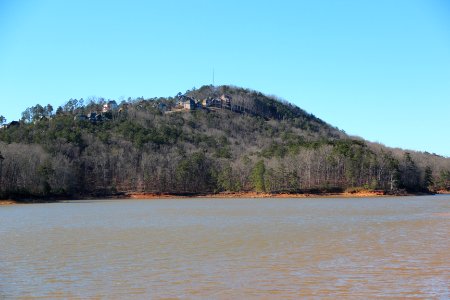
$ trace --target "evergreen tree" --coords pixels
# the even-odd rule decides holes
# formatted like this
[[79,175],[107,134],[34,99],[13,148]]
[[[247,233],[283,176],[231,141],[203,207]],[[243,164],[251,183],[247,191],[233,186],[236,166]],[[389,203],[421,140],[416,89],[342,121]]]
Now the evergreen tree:
[[423,186],[428,192],[430,189],[430,187],[432,187],[434,183],[433,180],[433,172],[430,166],[428,166],[425,168],[424,177]]
[[261,160],[257,162],[252,170],[251,175],[251,181],[256,192],[265,192],[266,190],[265,185],[265,181],[264,177],[266,170],[265,165],[263,160]]
[[405,152],[402,163],[400,168],[401,170],[401,187],[402,187],[409,191],[418,191],[422,189],[420,179],[420,173],[418,168],[411,156],[410,152]]

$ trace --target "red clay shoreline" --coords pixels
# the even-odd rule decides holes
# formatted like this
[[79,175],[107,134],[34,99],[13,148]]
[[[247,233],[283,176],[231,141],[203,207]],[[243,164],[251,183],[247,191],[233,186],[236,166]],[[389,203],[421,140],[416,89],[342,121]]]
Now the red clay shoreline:
[[378,197],[401,196],[405,196],[426,195],[424,194],[410,194],[408,193],[395,195],[387,194],[382,191],[359,191],[357,192],[324,193],[268,193],[246,192],[238,192],[234,193],[232,192],[198,195],[180,195],[166,194],[144,193],[131,193],[127,194],[127,198],[136,199],[164,199],[187,198],[331,198],[335,197],[346,198],[355,198]]
[[[169,194],[147,193],[133,192],[114,195],[96,196],[85,196],[73,198],[43,199],[26,199],[20,200],[4,199],[0,199],[0,206],[21,204],[52,203],[63,201],[76,200],[94,200],[117,199],[138,199],[145,200],[168,199],[179,199],[200,198],[200,199],[215,198],[298,198],[374,198],[400,196],[414,196],[431,195],[433,194],[419,193],[388,194],[383,191],[358,191],[354,192],[319,193],[268,193],[246,192],[230,192],[210,194],[190,194],[186,195],[180,194]],[[450,191],[439,191],[434,194],[450,194]]]

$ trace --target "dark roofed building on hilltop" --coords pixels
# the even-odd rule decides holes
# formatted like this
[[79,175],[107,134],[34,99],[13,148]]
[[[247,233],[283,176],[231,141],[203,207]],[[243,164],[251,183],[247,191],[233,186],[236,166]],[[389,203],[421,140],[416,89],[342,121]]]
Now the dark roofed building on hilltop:
[[199,106],[194,98],[183,95],[178,95],[179,101],[177,102],[177,106],[180,108],[187,110],[194,110]]
[[8,129],[12,127],[15,127],[20,126],[20,122],[16,121],[13,121],[11,122],[6,126]]
[[195,110],[196,106],[196,104],[194,100],[192,99],[188,99],[184,101],[183,101],[182,105],[184,109],[189,110]]
[[116,102],[117,101],[111,100],[109,101],[103,105],[103,110],[104,114],[106,112],[114,111],[118,110],[118,106]]

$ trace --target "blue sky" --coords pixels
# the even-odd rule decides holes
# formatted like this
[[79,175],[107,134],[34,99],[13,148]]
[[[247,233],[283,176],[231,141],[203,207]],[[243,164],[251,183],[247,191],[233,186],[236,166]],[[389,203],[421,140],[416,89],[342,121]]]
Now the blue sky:
[[232,84],[279,96],[349,133],[390,146],[429,152],[450,156],[450,139],[447,132],[450,128],[450,4],[447,0],[307,1],[92,1],[0,0],[0,113],[10,121],[19,118],[22,111],[31,105],[51,103],[55,108],[71,98],[101,97],[115,99],[133,97],[174,96],[177,92],[212,83],[212,71],[214,67],[216,85]]

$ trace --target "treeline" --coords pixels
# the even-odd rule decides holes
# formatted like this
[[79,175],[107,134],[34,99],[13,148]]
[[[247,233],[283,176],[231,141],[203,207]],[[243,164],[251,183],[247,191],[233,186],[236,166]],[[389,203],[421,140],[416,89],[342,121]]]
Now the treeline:
[[175,105],[176,98],[129,99],[120,103],[121,110],[107,112],[108,116],[101,122],[93,123],[88,120],[78,120],[75,116],[82,113],[101,112],[105,99],[87,101],[72,99],[54,112],[51,106],[37,106],[26,109],[19,125],[0,129],[0,198],[104,196],[118,193],[137,192],[183,194],[193,194],[242,191],[299,193],[367,189],[398,193],[403,191],[422,192],[450,189],[450,160],[436,155],[392,149],[347,136],[335,128],[294,106],[252,91],[228,87],[207,87],[188,92],[199,97],[205,97],[212,93],[229,93],[250,105],[255,100],[261,109],[275,107],[272,111],[277,117],[269,118],[265,115],[251,115],[222,110],[211,111],[205,110],[165,113],[157,108],[161,101],[168,106]]

